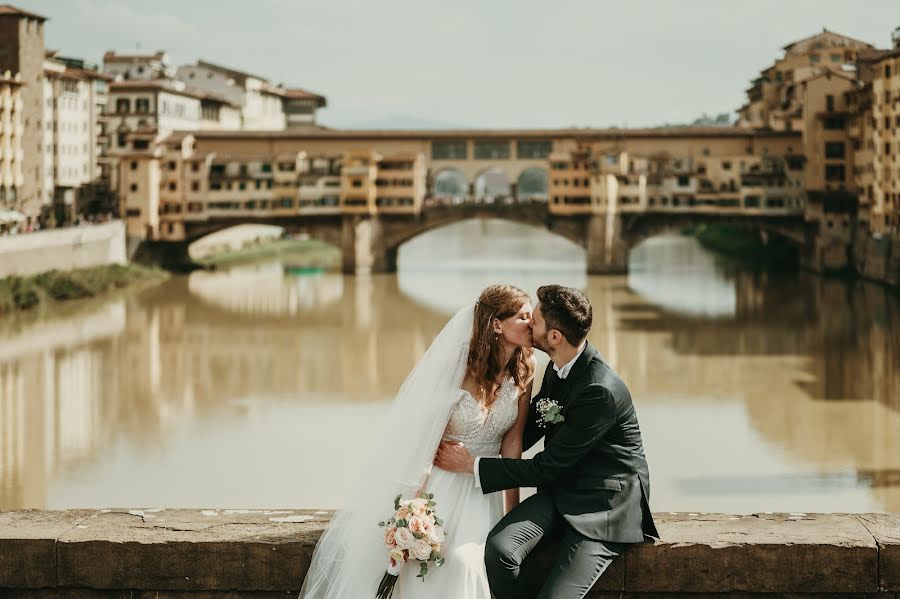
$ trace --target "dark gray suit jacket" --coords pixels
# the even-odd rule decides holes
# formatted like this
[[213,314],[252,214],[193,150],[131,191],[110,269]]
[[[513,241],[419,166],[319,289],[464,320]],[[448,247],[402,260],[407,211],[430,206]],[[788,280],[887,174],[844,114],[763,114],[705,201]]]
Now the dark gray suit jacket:
[[[628,389],[616,372],[605,362],[594,347],[588,343],[565,380],[559,379],[552,366],[548,366],[538,395],[532,400],[524,435],[524,449],[528,449],[546,435],[544,450],[531,459],[483,458],[479,461],[480,484],[484,493],[519,487],[535,487],[551,494],[556,509],[573,528],[588,538],[623,543],[642,542],[645,536],[659,537],[649,506],[649,473],[637,418]],[[554,399],[560,404],[564,421],[540,429],[536,405],[538,400],[547,397]]]

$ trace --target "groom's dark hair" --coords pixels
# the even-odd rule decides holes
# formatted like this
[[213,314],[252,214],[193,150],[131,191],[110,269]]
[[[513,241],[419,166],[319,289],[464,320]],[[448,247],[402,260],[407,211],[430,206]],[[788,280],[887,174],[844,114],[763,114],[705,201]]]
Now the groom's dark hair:
[[537,296],[540,302],[541,312],[546,323],[547,329],[556,329],[562,334],[569,344],[576,347],[586,338],[592,324],[592,307],[584,293],[576,289],[559,285],[547,285],[540,287],[537,291]]

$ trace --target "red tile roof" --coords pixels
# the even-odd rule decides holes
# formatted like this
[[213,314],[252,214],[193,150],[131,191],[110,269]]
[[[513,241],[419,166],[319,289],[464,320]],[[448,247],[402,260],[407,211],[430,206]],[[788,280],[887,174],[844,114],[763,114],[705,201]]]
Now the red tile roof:
[[34,13],[28,12],[8,4],[2,4],[0,7],[0,16],[14,16],[32,18],[37,19],[45,22],[48,18]]
[[164,58],[165,52],[163,51],[158,51],[152,54],[118,54],[114,51],[107,51],[103,57],[104,62],[131,62],[150,59],[159,61]]
[[318,107],[322,107],[327,104],[326,99],[324,96],[299,88],[287,88],[284,92],[284,97],[290,99],[311,99],[316,101]]

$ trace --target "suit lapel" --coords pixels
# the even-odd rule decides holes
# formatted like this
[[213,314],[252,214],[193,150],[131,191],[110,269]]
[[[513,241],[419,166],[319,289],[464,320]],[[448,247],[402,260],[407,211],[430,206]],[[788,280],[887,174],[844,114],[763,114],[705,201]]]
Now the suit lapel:
[[564,380],[559,381],[560,385],[556,392],[556,396],[560,405],[565,408],[568,402],[572,386],[586,371],[588,364],[598,352],[590,343],[586,343],[584,350],[575,363]]

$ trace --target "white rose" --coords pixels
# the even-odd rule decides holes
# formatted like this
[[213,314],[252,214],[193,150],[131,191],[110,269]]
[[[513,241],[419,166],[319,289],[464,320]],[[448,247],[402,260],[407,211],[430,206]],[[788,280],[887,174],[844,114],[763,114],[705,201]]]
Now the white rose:
[[394,538],[397,548],[402,549],[411,549],[416,540],[416,539],[412,532],[408,528],[402,527],[396,530]]
[[431,554],[432,550],[431,544],[427,540],[421,539],[415,542],[410,550],[410,556],[415,559],[426,561]]
[[425,516],[427,508],[427,502],[425,499],[417,498],[410,501],[409,509],[414,515],[421,516]]
[[431,543],[439,545],[443,543],[445,539],[445,534],[442,527],[435,525],[429,532],[428,539]]

